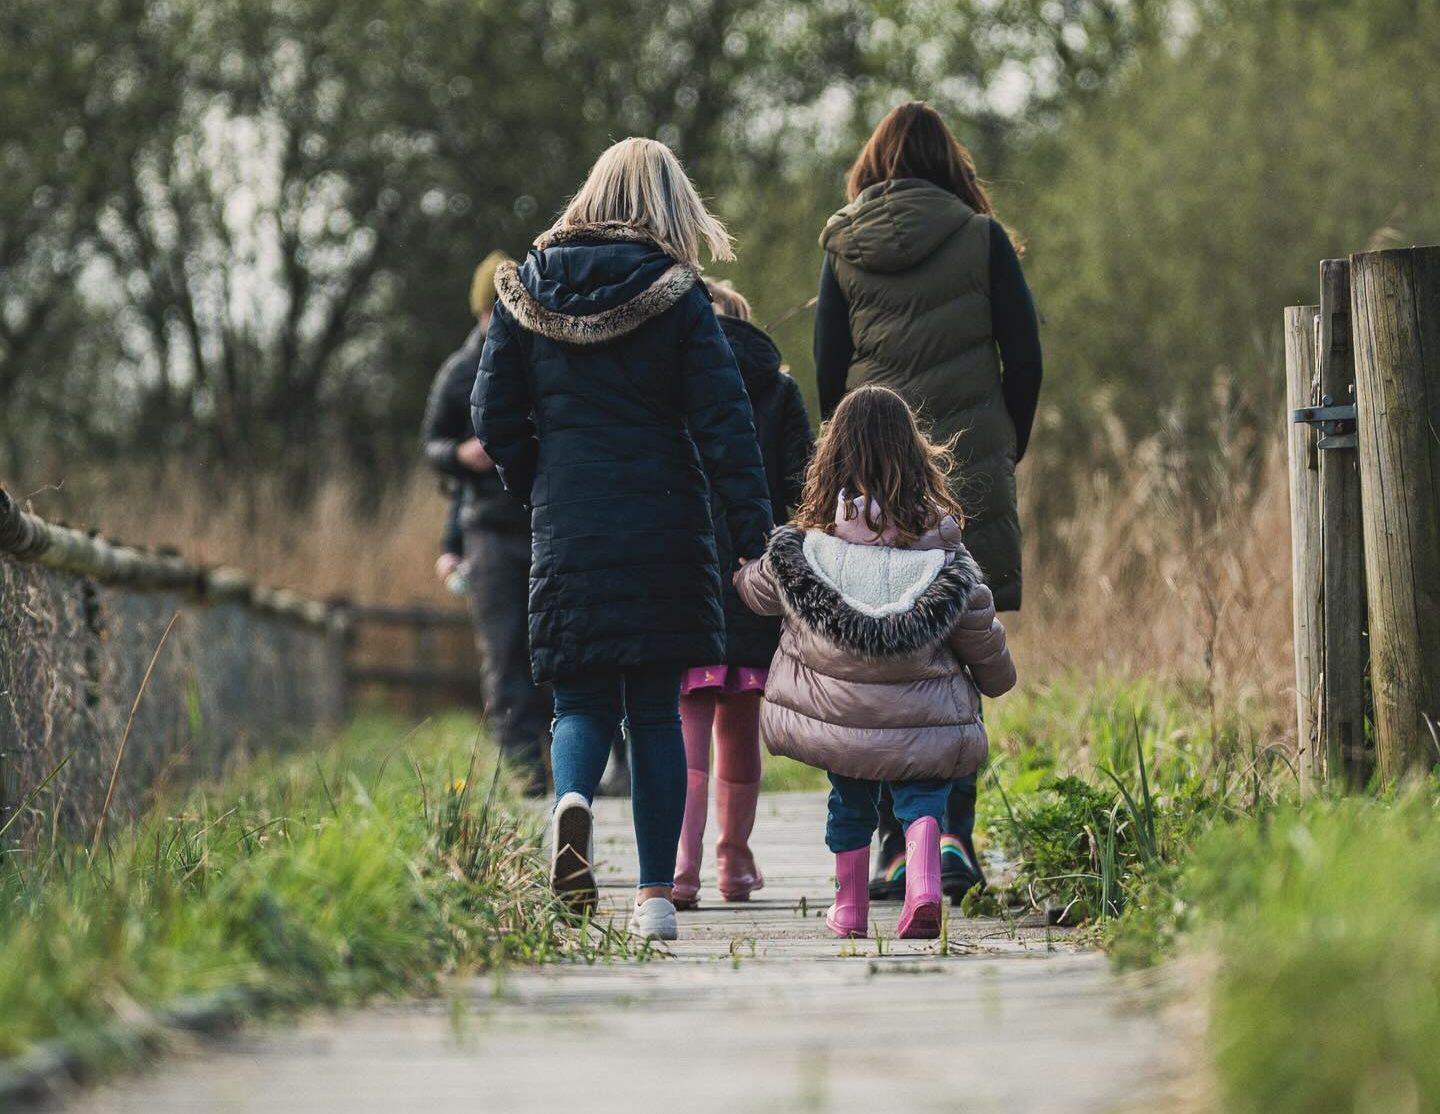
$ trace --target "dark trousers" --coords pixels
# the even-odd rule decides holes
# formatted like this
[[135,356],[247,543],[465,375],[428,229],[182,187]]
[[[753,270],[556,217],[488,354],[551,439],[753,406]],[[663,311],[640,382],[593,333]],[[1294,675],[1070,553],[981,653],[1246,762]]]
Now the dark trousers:
[[[967,855],[974,859],[973,837],[978,789],[978,774],[954,780],[941,828],[943,834],[956,837],[966,850]],[[896,811],[887,791],[882,791],[879,805],[880,869],[905,851],[904,829],[896,816]]]
[[482,687],[490,733],[513,770],[544,788],[544,763],[552,701],[547,688],[532,683],[528,643],[528,600],[531,547],[529,534],[469,528],[463,536],[469,583],[469,606],[480,658]]

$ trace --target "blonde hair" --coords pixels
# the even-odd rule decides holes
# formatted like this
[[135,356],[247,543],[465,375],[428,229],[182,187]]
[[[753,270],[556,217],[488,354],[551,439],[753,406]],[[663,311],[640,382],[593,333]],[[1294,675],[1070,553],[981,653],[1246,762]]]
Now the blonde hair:
[[701,244],[707,247],[713,261],[733,261],[732,239],[722,222],[708,211],[677,157],[667,146],[650,138],[632,137],[616,142],[599,156],[584,182],[550,230],[539,239],[582,225],[617,222],[639,231],[676,260],[698,267]]
[[470,293],[470,306],[473,314],[478,320],[492,310],[497,297],[495,274],[501,264],[511,259],[504,251],[496,250],[489,253],[476,268],[472,278]]
[[751,308],[747,300],[734,286],[729,280],[707,280],[706,285],[711,294],[716,312],[745,321],[750,321],[752,316]]

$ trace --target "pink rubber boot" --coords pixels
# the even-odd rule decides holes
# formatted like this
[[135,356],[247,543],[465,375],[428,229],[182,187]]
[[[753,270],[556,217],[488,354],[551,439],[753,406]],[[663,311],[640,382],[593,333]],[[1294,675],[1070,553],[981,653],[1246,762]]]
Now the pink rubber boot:
[[687,771],[687,793],[681,834],[677,852],[677,861],[671,900],[678,910],[694,909],[699,903],[700,871],[703,854],[703,839],[707,816],[709,776],[703,771],[691,769]]
[[862,848],[836,854],[837,893],[835,903],[827,910],[826,924],[835,935],[844,938],[865,938],[868,933],[868,907],[869,903],[868,882],[870,849],[868,845]]
[[718,888],[726,902],[745,902],[753,892],[763,888],[764,880],[748,844],[754,825],[760,788],[759,781],[747,783],[733,782],[716,777],[717,822],[719,829],[716,847],[716,864]]
[[898,927],[898,937],[905,939],[936,939],[940,934],[941,904],[939,825],[934,817],[921,817],[906,829],[906,851],[905,898]]

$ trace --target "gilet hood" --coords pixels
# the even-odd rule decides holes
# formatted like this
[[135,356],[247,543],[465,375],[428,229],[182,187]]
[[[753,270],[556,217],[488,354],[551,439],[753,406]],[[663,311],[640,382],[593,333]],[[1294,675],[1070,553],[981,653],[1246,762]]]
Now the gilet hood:
[[862,270],[875,273],[894,273],[910,269],[936,251],[949,237],[973,217],[976,211],[954,194],[926,180],[909,178],[885,181],[869,187],[852,202],[830,217],[819,239],[822,247]]

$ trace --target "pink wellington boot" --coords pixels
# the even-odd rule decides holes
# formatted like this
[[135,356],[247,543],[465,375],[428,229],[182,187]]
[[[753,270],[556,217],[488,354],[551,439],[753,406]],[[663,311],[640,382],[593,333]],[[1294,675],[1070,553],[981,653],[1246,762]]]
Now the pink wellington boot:
[[716,864],[718,888],[726,902],[745,902],[753,892],[763,888],[764,880],[748,844],[754,825],[760,788],[760,782],[745,783],[729,781],[716,777],[717,824],[719,829],[716,847]]
[[934,817],[921,817],[906,829],[906,851],[905,898],[898,927],[898,937],[905,939],[935,939],[940,935],[941,905],[939,826]]
[[869,899],[868,882],[870,849],[868,845],[862,848],[836,854],[836,875],[837,885],[836,900],[827,912],[826,923],[834,934],[843,938],[865,938],[868,933],[868,911]]
[[692,909],[699,905],[700,871],[703,854],[703,840],[707,814],[709,777],[705,772],[691,769],[687,771],[687,791],[682,830],[677,852],[677,861],[671,900],[678,910]]

